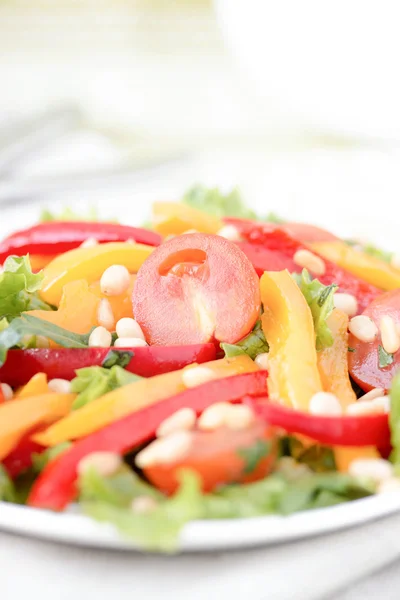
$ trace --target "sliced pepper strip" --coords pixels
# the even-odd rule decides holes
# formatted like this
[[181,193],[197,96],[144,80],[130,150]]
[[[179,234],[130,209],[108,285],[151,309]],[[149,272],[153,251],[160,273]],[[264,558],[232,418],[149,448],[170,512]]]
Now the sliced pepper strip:
[[44,447],[36,443],[28,437],[24,437],[19,443],[16,448],[9,453],[2,463],[9,476],[13,479],[32,466],[33,455],[41,453],[44,449]]
[[100,243],[132,241],[141,244],[156,246],[161,243],[161,237],[156,233],[148,230],[115,223],[95,222],[81,222],[53,221],[41,223],[29,228],[14,233],[0,243],[0,264],[2,264],[7,256],[11,254],[20,256],[28,253],[39,255],[58,255],[78,247],[89,238],[95,239]]
[[298,433],[330,446],[374,446],[378,448],[387,448],[390,442],[390,433],[387,414],[381,414],[353,416],[340,416],[336,417],[324,416],[316,416],[312,414],[291,409],[269,401],[269,398],[258,397],[257,400],[245,397],[244,402],[252,406],[258,415],[265,419],[269,424],[281,427],[290,433]]
[[[325,271],[324,275],[317,277],[323,284],[328,285],[335,283],[339,286],[339,291],[349,293],[355,296],[358,301],[359,312],[361,312],[376,298],[383,293],[381,290],[353,274],[331,261],[324,259]],[[247,225],[240,232],[243,237],[249,242],[260,245],[266,249],[278,253],[279,256],[292,259],[297,251],[303,249],[308,249],[307,246],[299,242],[283,230],[271,224],[254,224],[251,226]],[[301,272],[302,267],[297,265],[296,272]]]
[[[22,399],[34,396],[45,394],[50,392],[48,385],[47,377],[46,373],[42,372],[36,372],[36,373],[27,378],[26,382],[8,384],[13,387],[17,387],[19,385],[26,384],[13,396],[17,399]],[[23,360],[23,355],[19,356],[18,366],[19,372],[25,371],[25,364],[20,360]],[[23,351],[16,351],[19,352],[25,352]]]
[[138,446],[152,439],[159,425],[167,418],[183,407],[190,407],[199,415],[209,406],[217,402],[235,402],[245,395],[254,396],[265,393],[267,371],[257,371],[203,384],[195,388],[189,389],[155,404],[133,413],[78,441],[66,452],[48,464],[35,483],[28,499],[28,505],[55,510],[61,510],[75,498],[76,492],[75,484],[78,464],[84,457],[93,452],[102,451],[114,452],[123,455]]
[[132,355],[125,369],[143,377],[150,377],[178,370],[193,363],[201,363],[214,360],[216,355],[215,345],[210,343],[184,346],[158,346],[138,347],[122,349],[98,348],[74,348],[9,350],[5,364],[0,369],[0,378],[5,382],[14,387],[24,385],[36,374],[51,379],[58,378],[70,380],[76,376],[75,370],[92,366],[101,366],[111,351],[116,356],[128,351]]
[[313,319],[308,305],[302,293],[288,271],[268,272],[263,274],[260,281],[261,289],[261,296],[264,308],[264,312],[261,318],[263,331],[270,347],[268,358],[269,372],[268,383],[269,393],[271,397],[293,408],[308,410],[309,401],[313,395],[323,389],[317,365],[317,357]]
[[[77,410],[40,433],[35,435],[33,439],[39,443],[49,447],[61,442],[81,438],[131,413],[142,409],[183,391],[185,387],[182,377],[182,370],[140,380],[117,389],[105,395]],[[242,355],[210,362],[205,364],[209,370],[213,372],[213,376],[218,379],[245,372],[257,371],[257,367],[247,355]]]
[[80,247],[60,255],[47,265],[43,271],[44,276],[42,288],[40,294],[43,300],[53,305],[58,306],[62,295],[63,287],[68,283],[75,280],[84,279],[90,284],[100,279],[105,269],[115,264],[124,265],[132,273],[136,273],[146,259],[150,255],[154,248],[146,245],[118,242],[112,242],[84,248]]
[[348,316],[339,310],[335,309],[327,319],[327,323],[332,333],[333,343],[332,347],[326,347],[317,352],[317,363],[324,391],[333,393],[338,398],[343,409],[345,409],[350,404],[355,402],[357,398],[350,381],[348,370]]
[[60,418],[64,417],[70,410],[76,394],[64,394],[50,393],[14,401],[8,402],[0,406],[0,461],[4,459],[18,444],[22,437],[31,430],[43,424],[49,424]]

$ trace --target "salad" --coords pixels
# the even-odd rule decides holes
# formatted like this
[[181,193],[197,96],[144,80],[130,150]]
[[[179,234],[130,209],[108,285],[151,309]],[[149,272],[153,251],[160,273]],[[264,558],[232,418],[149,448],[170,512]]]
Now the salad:
[[282,220],[273,214],[259,216],[246,206],[237,190],[225,195],[218,190],[195,186],[179,202],[154,202],[151,225],[140,227],[75,217],[70,211],[58,217],[46,211],[39,223],[9,236],[0,243],[0,487],[0,500],[61,512],[78,503],[80,511],[98,521],[110,523],[143,550],[172,552],[178,548],[180,531],[187,522],[200,519],[231,519],[274,514],[280,515],[326,507],[400,489],[400,375],[396,375],[400,359],[400,258],[355,240],[343,240],[316,226]]

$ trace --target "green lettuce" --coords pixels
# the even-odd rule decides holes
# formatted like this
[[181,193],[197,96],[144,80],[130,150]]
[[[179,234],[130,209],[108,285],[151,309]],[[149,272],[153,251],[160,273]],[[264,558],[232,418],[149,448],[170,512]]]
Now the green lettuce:
[[395,375],[392,381],[390,393],[390,407],[389,422],[391,434],[391,438],[392,452],[390,457],[391,461],[397,465],[400,465],[400,372]]
[[3,466],[0,463],[0,501],[15,502],[16,498],[14,485]]
[[316,337],[316,344],[317,350],[332,346],[334,340],[330,329],[328,325],[327,320],[332,313],[334,306],[334,294],[337,288],[336,283],[329,286],[322,285],[316,278],[312,280],[307,270],[304,268],[301,275],[293,275],[297,282],[310,308],[313,318]]
[[218,188],[210,188],[200,185],[195,185],[186,192],[183,198],[183,202],[197,209],[220,218],[227,217],[233,217],[245,219],[256,220],[269,221],[278,223],[283,222],[276,214],[270,213],[264,218],[260,218],[253,210],[246,206],[240,192],[237,188],[226,194],[222,193]]
[[65,441],[47,449],[40,453],[34,453],[32,456],[32,469],[35,474],[39,474],[47,465],[50,462],[71,447],[71,442]]
[[51,306],[41,300],[37,292],[40,290],[43,279],[43,273],[32,273],[29,256],[27,255],[21,257],[13,256],[9,256],[4,263],[4,270],[0,277],[0,319],[6,319],[10,320],[19,316],[22,312],[35,309],[52,310]]
[[356,248],[369,255],[379,259],[385,262],[390,263],[393,257],[394,253],[392,252],[386,251],[370,243],[363,244],[355,240],[344,240],[347,244]]
[[109,392],[120,387],[141,379],[138,375],[133,374],[127,371],[118,365],[114,365],[109,368],[94,366],[83,368],[76,371],[77,377],[71,381],[71,391],[78,394],[72,406],[73,410],[78,409]]
[[66,207],[58,214],[56,214],[47,209],[43,209],[40,216],[40,222],[63,221],[91,221],[95,222],[99,220],[98,217],[97,210],[93,207],[91,207],[86,215],[80,215],[70,208]]
[[42,319],[26,314],[22,314],[21,316],[14,319],[7,328],[0,331],[0,366],[3,365],[6,359],[8,349],[12,348],[21,344],[25,336],[35,336],[39,335],[49,338],[61,346],[68,348],[87,348],[91,331],[83,335],[77,334],[62,328]]
[[254,360],[258,354],[268,352],[269,350],[269,346],[262,329],[261,321],[257,321],[256,325],[250,333],[244,338],[235,344],[221,343],[220,346],[227,357],[236,356],[246,354]]

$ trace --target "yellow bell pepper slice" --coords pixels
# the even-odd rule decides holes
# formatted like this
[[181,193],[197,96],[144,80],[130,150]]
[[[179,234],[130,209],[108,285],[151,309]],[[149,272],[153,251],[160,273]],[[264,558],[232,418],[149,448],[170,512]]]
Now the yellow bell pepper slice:
[[[86,280],[77,280],[66,284],[63,290],[63,294],[57,311],[48,311],[40,310],[28,311],[28,314],[52,323],[77,334],[86,334],[94,327],[98,326],[98,309],[100,302],[100,298],[89,290],[88,284]],[[51,343],[52,348],[57,345]]]
[[107,298],[111,306],[116,323],[120,319],[126,317],[133,318],[133,310],[132,299],[134,284],[137,276],[134,273],[131,277],[131,281],[129,287],[123,294],[116,296],[105,296],[102,292],[100,286],[100,282],[98,281],[89,286],[89,290],[99,298],[102,299]]
[[18,444],[22,437],[34,428],[43,425],[49,424],[60,418],[64,417],[70,410],[76,395],[72,394],[47,393],[47,394],[40,395],[9,402],[0,406],[0,461],[4,459]]
[[188,205],[177,202],[154,202],[152,208],[152,214],[153,228],[159,233],[164,236],[181,234],[188,230],[192,229],[204,233],[216,234],[224,225],[222,221],[216,217],[203,212]]
[[317,362],[322,384],[324,391],[334,393],[340,402],[343,410],[350,404],[356,402],[356,395],[352,388],[349,376],[348,369],[348,316],[341,311],[335,309],[328,318],[327,322],[332,334],[334,341],[332,347],[327,347],[317,352]]
[[337,264],[361,279],[384,290],[392,290],[400,287],[400,270],[395,269],[389,264],[382,260],[358,250],[339,240],[330,242],[318,242],[310,244],[310,247],[323,257]]
[[57,257],[47,265],[43,271],[44,277],[41,293],[42,299],[50,304],[58,306],[61,299],[63,288],[69,282],[81,279],[85,279],[90,284],[100,279],[105,269],[115,264],[124,265],[131,273],[135,273],[155,248],[146,245],[121,242],[113,242],[111,243],[99,244],[93,247],[73,249]]
[[48,386],[47,375],[44,373],[36,373],[14,396],[15,399],[21,399],[28,398],[34,396],[50,393]]
[[[35,441],[46,446],[53,446],[63,441],[81,438],[133,412],[172,396],[186,389],[182,379],[182,372],[193,365],[185,369],[140,380],[117,389],[93,401],[80,409],[74,411],[66,417],[33,437]],[[222,378],[241,373],[251,372],[259,369],[247,355],[236,356],[202,364],[213,372],[215,378]]]
[[308,305],[302,293],[288,271],[279,272],[265,272],[260,279],[261,291],[261,297],[264,308],[264,312],[261,318],[263,331],[270,347],[268,358],[268,388],[271,398],[288,406],[299,410],[308,411],[310,399],[316,393],[323,390],[317,364],[317,357],[313,319]]

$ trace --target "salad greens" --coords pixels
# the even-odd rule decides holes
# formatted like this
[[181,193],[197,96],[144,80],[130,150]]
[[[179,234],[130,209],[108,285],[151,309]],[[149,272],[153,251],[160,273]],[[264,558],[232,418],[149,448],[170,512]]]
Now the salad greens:
[[316,279],[312,280],[307,270],[304,268],[301,275],[293,275],[297,282],[310,308],[313,317],[316,336],[316,344],[317,350],[332,346],[333,342],[333,336],[328,324],[327,320],[332,313],[334,306],[333,296],[338,287],[335,283],[328,286],[323,285]]
[[40,217],[40,222],[63,221],[91,221],[95,222],[99,220],[97,211],[95,207],[91,207],[86,215],[82,215],[76,212],[69,207],[65,207],[59,214],[55,214],[48,209],[47,208],[42,210]]
[[389,420],[391,435],[392,452],[390,457],[391,461],[397,465],[400,465],[400,372],[393,378],[390,393],[390,405],[391,407],[389,416]]
[[15,502],[15,490],[14,485],[12,481],[8,475],[4,467],[0,464],[0,501]]
[[29,256],[15,257],[17,256],[9,256],[4,263],[4,269],[0,276],[0,320],[5,318],[9,321],[20,316],[22,312],[37,309],[48,310],[52,310],[51,306],[41,300],[37,292],[40,290],[44,276],[40,273],[36,274],[32,273]]
[[390,263],[393,257],[394,253],[392,252],[386,251],[370,243],[362,243],[355,240],[345,240],[347,244],[348,244],[358,249],[358,248],[363,252],[369,255],[384,261],[385,262]]
[[392,364],[394,360],[394,358],[393,354],[386,352],[382,345],[378,345],[378,350],[379,368],[384,368]]
[[258,354],[268,352],[269,350],[269,346],[262,329],[261,321],[259,319],[251,332],[244,338],[235,344],[220,343],[221,349],[225,352],[225,356],[230,357],[246,354],[254,360]]
[[109,368],[94,366],[83,368],[76,371],[77,377],[71,381],[71,391],[78,394],[73,404],[73,410],[80,408],[107,393],[120,387],[141,379],[138,375],[133,374],[118,365],[114,365]]
[[50,462],[66,450],[72,446],[71,442],[63,442],[52,447],[47,448],[47,449],[40,453],[34,453],[32,457],[32,469],[36,475],[37,474],[40,473],[47,465]]

